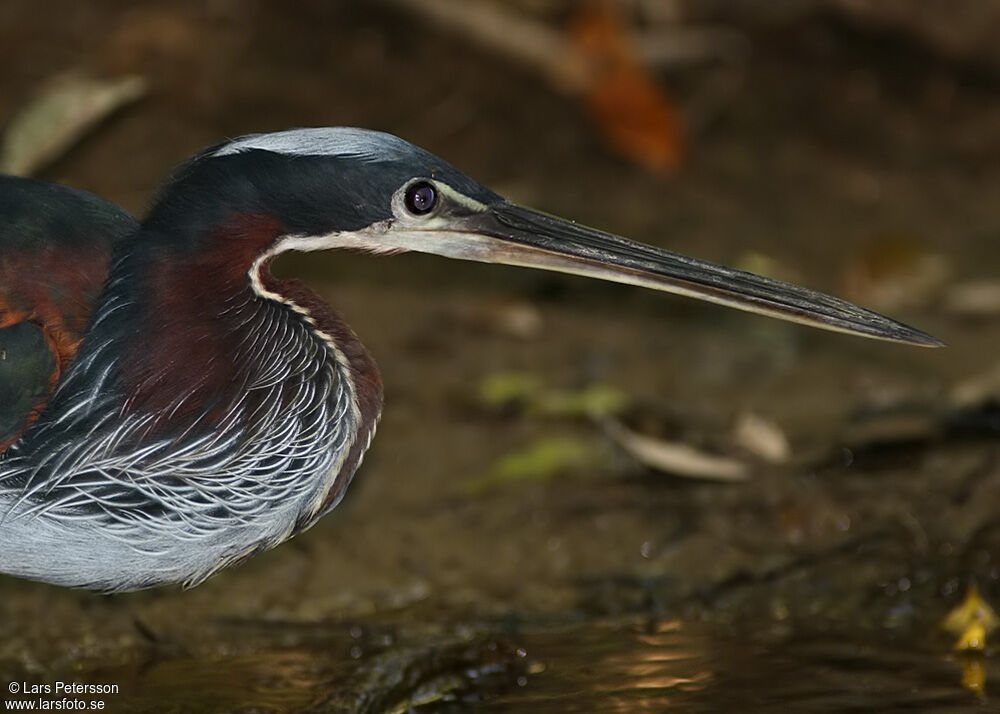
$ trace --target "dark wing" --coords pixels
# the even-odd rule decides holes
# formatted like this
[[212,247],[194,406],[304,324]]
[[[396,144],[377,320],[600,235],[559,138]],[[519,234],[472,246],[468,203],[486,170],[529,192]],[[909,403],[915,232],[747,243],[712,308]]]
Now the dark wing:
[[119,207],[85,191],[43,181],[0,175],[0,453],[17,440],[26,427],[36,418],[62,373],[75,355],[90,316],[107,278],[115,244],[132,234],[138,225],[134,218]]

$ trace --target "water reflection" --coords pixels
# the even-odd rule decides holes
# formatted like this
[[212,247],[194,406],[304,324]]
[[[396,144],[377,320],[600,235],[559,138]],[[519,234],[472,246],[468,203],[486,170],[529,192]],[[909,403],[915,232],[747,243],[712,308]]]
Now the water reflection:
[[945,712],[982,711],[985,699],[962,688],[961,675],[983,683],[989,674],[996,678],[998,665],[992,658],[982,657],[958,670],[954,658],[924,644],[853,639],[850,633],[827,632],[764,645],[701,625],[671,621],[594,626],[536,633],[525,640],[530,655],[548,663],[545,674],[531,679],[526,687],[507,693],[491,705],[494,711],[540,712],[555,711],[621,712],[636,711],[716,712],[720,711],[763,712],[790,710],[812,714],[839,712],[900,711]]
[[262,711],[278,713],[419,711],[552,712],[747,712],[793,711],[808,714],[879,711],[968,712],[988,710],[989,683],[998,681],[1000,664],[986,653],[947,654],[947,643],[922,634],[911,639],[881,639],[835,628],[782,639],[743,636],[729,629],[671,619],[648,618],[577,621],[571,624],[508,622],[457,627],[369,627],[312,623],[241,624],[206,628],[205,641],[112,666],[107,662],[80,662],[62,677],[84,682],[116,682],[123,691],[113,710],[125,712]]

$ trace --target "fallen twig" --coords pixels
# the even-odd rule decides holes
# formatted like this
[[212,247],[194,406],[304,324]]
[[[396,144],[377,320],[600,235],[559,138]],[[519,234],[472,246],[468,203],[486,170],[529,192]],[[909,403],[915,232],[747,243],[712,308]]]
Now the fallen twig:
[[0,147],[0,172],[26,176],[32,175],[57,159],[105,118],[120,108],[141,98],[147,92],[147,82],[141,77],[132,75],[102,81],[72,72],[55,78],[44,87],[36,98],[11,119]]
[[749,476],[749,468],[747,464],[737,459],[711,454],[697,449],[689,444],[665,441],[633,432],[616,420],[607,418],[599,420],[606,432],[616,443],[641,464],[659,471],[686,478],[728,482],[744,482]]

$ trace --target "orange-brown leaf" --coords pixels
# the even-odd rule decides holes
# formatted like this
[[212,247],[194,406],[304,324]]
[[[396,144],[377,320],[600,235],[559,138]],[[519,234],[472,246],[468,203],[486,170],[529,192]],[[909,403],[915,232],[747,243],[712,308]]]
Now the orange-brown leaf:
[[681,126],[677,111],[664,90],[639,60],[623,22],[605,3],[593,3],[581,10],[571,24],[570,37],[574,48],[584,56],[593,71],[583,93],[584,103],[609,145],[622,155],[639,164],[655,170],[666,170],[678,167],[682,152]]

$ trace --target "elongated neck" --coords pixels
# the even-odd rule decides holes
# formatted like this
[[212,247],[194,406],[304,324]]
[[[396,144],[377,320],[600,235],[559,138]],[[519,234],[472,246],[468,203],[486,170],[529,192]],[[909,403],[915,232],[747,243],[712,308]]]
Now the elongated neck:
[[254,360],[274,321],[290,320],[304,323],[310,332],[329,348],[331,355],[358,380],[362,410],[377,414],[382,398],[381,383],[375,363],[348,325],[310,289],[296,281],[277,280],[270,269],[281,250],[284,226],[270,215],[231,214],[217,226],[201,228],[198,236],[165,236],[154,233],[140,236],[141,251],[120,267],[135,304],[132,318],[138,322],[123,364],[123,385],[129,397],[128,409],[162,410],[172,405],[178,393],[186,393],[191,404],[211,404],[239,397],[253,379]]
[[[135,330],[126,339],[122,369],[123,390],[128,396],[127,411],[163,412],[173,406],[178,394],[184,394],[191,410],[234,400],[253,378],[255,356],[261,353],[256,335],[265,337],[271,321],[297,318],[280,310],[274,312],[254,290],[250,272],[255,261],[281,234],[281,224],[266,216],[236,215],[220,225],[206,228],[196,237],[163,235],[155,231],[144,231],[133,253],[117,267]],[[173,416],[183,420],[188,410],[182,409]]]

